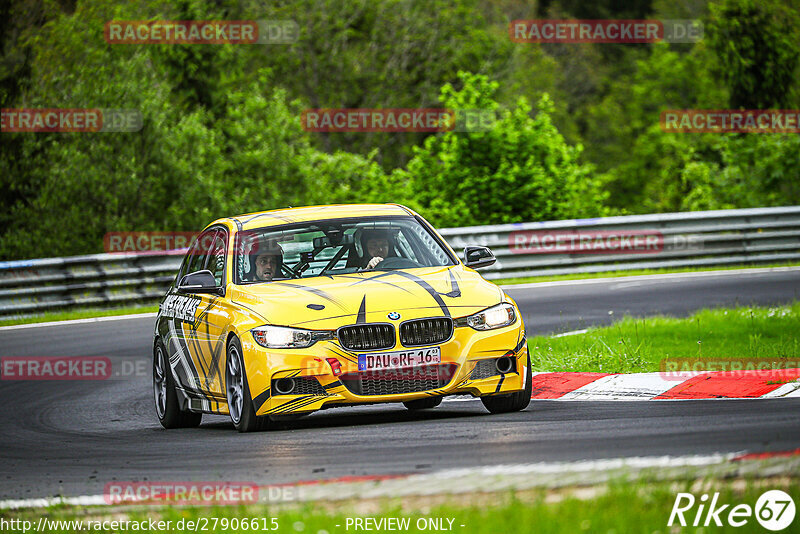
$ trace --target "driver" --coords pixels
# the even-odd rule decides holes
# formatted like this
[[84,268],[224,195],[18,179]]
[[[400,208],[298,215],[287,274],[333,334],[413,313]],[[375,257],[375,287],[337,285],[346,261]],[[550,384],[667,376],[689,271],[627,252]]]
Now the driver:
[[390,243],[391,237],[389,232],[381,230],[369,230],[364,232],[361,238],[361,242],[365,253],[364,259],[369,258],[363,269],[368,270],[374,269],[378,264],[386,259],[390,254]]
[[273,240],[259,240],[250,257],[251,265],[251,272],[254,272],[255,281],[272,281],[276,275],[279,275],[283,259],[283,252],[281,247]]

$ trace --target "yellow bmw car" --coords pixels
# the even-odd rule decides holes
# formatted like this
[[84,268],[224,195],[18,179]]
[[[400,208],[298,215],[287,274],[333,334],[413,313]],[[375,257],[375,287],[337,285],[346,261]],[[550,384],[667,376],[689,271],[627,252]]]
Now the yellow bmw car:
[[242,432],[268,428],[271,421],[305,415],[321,409],[371,403],[402,402],[409,410],[433,409],[446,395],[477,396],[493,414],[526,409],[531,399],[531,372],[524,327],[517,305],[497,286],[483,279],[474,269],[494,264],[495,257],[487,247],[465,247],[463,262],[423,217],[401,205],[344,205],[292,208],[219,219],[203,230],[188,251],[173,284],[159,305],[153,349],[153,383],[156,413],[165,428],[198,426],[204,413],[229,415],[236,429]]

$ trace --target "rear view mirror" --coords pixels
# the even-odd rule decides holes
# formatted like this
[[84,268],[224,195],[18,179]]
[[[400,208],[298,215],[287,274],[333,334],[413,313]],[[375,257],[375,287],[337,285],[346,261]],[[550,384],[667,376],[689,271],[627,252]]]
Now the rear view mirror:
[[491,266],[496,262],[496,258],[489,248],[481,246],[467,246],[464,250],[464,264],[468,267],[475,269]]
[[315,237],[313,240],[313,249],[320,249],[331,246],[331,242],[328,236],[323,236],[321,237]]
[[328,236],[315,237],[313,240],[313,245],[314,249],[319,249],[327,247],[353,244],[355,241],[353,234],[346,234],[344,235],[340,232],[333,232]]

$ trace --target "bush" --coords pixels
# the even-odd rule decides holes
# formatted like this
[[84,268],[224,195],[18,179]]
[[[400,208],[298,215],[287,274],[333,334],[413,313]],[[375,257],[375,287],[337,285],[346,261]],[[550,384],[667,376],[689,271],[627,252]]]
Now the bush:
[[504,223],[601,216],[609,211],[604,206],[605,197],[590,165],[580,163],[581,145],[569,146],[551,121],[552,103],[547,93],[539,100],[536,117],[531,117],[532,108],[525,99],[519,99],[513,110],[501,110],[493,99],[498,83],[489,81],[486,76],[461,72],[459,76],[463,86],[459,91],[447,83],[441,91],[440,101],[445,108],[454,110],[477,109],[497,111],[497,119],[489,131],[468,133],[452,131],[429,137],[421,148],[416,148],[407,168],[396,172],[394,178],[400,184],[408,184],[408,201],[438,225],[451,226]]

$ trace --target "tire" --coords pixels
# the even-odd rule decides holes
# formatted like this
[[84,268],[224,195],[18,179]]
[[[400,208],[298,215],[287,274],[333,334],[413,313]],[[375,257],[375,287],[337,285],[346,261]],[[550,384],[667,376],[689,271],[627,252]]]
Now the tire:
[[418,399],[410,401],[403,402],[403,404],[407,409],[411,411],[415,411],[434,408],[441,404],[443,397],[437,396],[438,397],[433,397]]
[[525,387],[521,391],[507,395],[481,397],[482,403],[489,412],[496,414],[514,412],[523,410],[528,407],[531,400],[532,388],[532,375],[530,357],[528,357],[526,368],[526,372]]
[[167,429],[196,427],[200,425],[203,414],[181,410],[175,387],[174,379],[169,367],[165,349],[160,338],[156,343],[154,350],[153,363],[153,384],[156,413],[162,426]]
[[268,416],[260,417],[256,416],[251,397],[242,354],[242,349],[238,338],[232,337],[228,345],[225,378],[226,394],[231,420],[235,428],[240,432],[249,432],[263,430],[267,428],[269,424]]

